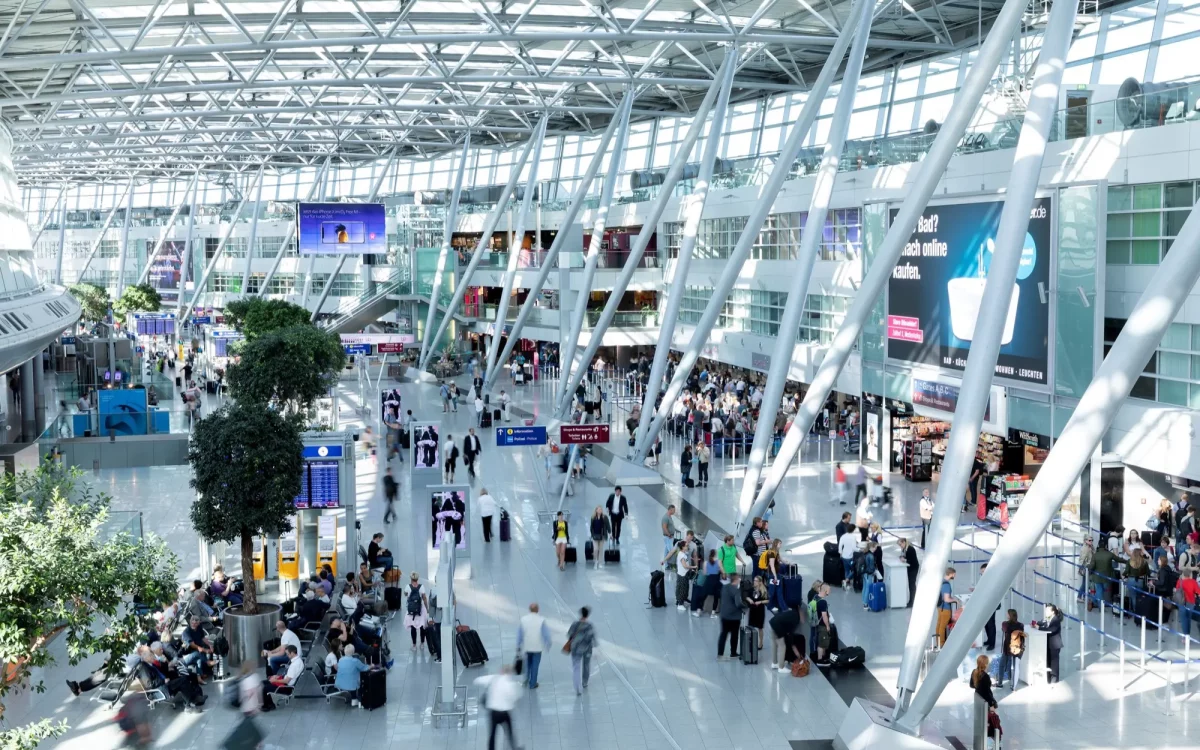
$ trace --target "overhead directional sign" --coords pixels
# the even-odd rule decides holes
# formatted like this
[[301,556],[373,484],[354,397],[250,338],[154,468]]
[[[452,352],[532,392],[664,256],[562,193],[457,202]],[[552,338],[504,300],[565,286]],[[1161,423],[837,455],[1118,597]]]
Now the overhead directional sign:
[[542,445],[547,443],[547,432],[545,426],[525,426],[523,427],[500,427],[495,429],[497,446],[513,446]]
[[562,425],[560,429],[560,443],[564,445],[575,444],[587,444],[608,443],[610,439],[610,426],[605,424],[586,424],[584,425]]

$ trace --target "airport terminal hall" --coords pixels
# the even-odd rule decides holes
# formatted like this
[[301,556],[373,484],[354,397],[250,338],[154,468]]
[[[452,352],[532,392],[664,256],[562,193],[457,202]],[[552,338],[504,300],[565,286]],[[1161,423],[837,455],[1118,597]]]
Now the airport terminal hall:
[[1200,0],[0,0],[0,750],[1187,750],[1200,740]]

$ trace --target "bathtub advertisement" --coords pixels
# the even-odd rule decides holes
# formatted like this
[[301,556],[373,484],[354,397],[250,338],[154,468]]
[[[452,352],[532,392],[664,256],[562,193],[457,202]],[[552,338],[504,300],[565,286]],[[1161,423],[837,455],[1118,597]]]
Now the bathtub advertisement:
[[[964,370],[992,257],[1003,201],[984,201],[930,206],[920,217],[889,280],[887,319],[888,357],[898,360],[952,370]],[[1049,300],[1052,242],[1051,198],[1036,199],[1021,252],[1017,279],[1012,289],[995,376],[1034,385],[1048,384]],[[894,221],[898,211],[893,208],[890,219]]]

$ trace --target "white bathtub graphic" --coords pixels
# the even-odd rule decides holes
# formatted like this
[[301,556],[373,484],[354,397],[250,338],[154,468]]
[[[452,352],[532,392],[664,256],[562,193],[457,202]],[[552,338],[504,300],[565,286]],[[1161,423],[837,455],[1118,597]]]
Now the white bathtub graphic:
[[[986,278],[967,277],[952,279],[947,283],[950,308],[952,332],[956,338],[966,341],[973,340],[984,292]],[[1019,286],[1014,283],[1004,327],[1001,345],[1006,345],[1011,342],[1014,333],[1019,294]]]

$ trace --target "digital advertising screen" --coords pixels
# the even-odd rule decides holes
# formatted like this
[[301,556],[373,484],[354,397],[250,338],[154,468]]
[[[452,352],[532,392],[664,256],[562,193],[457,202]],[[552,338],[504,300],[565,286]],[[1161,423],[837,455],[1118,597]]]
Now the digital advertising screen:
[[439,453],[440,440],[439,433],[439,424],[417,423],[412,425],[413,466],[418,469],[440,468]]
[[324,254],[386,254],[386,222],[384,204],[342,203],[299,203],[296,213],[299,255]]
[[[981,305],[987,275],[991,262],[1003,201],[983,201],[929,206],[917,222],[889,281],[887,309],[887,355],[893,359],[952,370],[964,370]],[[1051,198],[1036,198],[1023,244],[1017,279],[1013,284],[995,376],[1040,386],[1048,383],[1049,332],[1049,299],[1053,228]],[[892,209],[890,219],[895,220],[898,210]]]
[[[164,303],[177,301],[181,289],[186,281],[191,281],[190,269],[186,268],[183,263],[187,242],[170,240],[163,242],[161,249],[150,268],[147,280],[150,285],[158,291]],[[147,241],[147,254],[151,253],[157,243],[153,241]]]
[[431,502],[432,530],[432,549],[439,549],[444,542],[453,539],[456,550],[463,550],[467,548],[468,527],[465,494],[460,491],[437,491],[432,493]]

